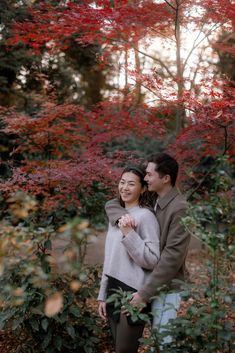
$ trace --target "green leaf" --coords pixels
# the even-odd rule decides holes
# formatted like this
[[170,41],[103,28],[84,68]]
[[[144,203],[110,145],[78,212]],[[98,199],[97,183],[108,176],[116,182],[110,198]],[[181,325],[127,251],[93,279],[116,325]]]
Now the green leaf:
[[56,336],[54,341],[56,349],[57,348],[60,352],[62,345],[62,338],[60,336]]
[[198,308],[194,306],[192,306],[188,308],[188,312],[190,315],[194,315],[197,314],[198,310]]
[[52,336],[51,331],[49,331],[47,335],[45,337],[41,345],[41,346],[44,350],[50,343]]
[[233,301],[232,296],[228,295],[225,295],[224,298],[224,302],[228,304],[232,304]]
[[13,320],[12,327],[12,329],[13,331],[21,325],[24,320],[24,317],[21,317],[21,318]]
[[93,351],[92,347],[87,346],[89,347],[85,346],[84,349],[86,353],[93,353]]
[[68,313],[67,310],[63,311],[61,315],[58,316],[57,314],[54,318],[58,321],[63,324],[63,323],[67,322],[68,318]]
[[48,327],[49,321],[47,319],[43,319],[41,322],[41,324],[42,328],[46,331]]
[[52,250],[52,244],[51,240],[47,239],[44,243],[44,247],[48,250]]
[[81,315],[80,309],[78,307],[72,306],[74,307],[70,307],[69,312],[75,316],[76,317],[80,317]]
[[114,0],[110,0],[110,5],[113,9],[115,6]]
[[69,335],[73,338],[75,338],[75,332],[74,328],[71,324],[67,324],[66,327],[66,329]]
[[50,265],[47,259],[47,258],[48,257],[43,254],[41,257],[41,264],[42,268],[45,273],[50,273],[51,269]]
[[54,348],[51,346],[47,348],[45,352],[46,353],[53,353],[54,352]]
[[39,324],[37,320],[33,318],[29,320],[29,324],[30,324],[34,331],[39,331]]
[[4,321],[0,319],[0,330],[4,329],[5,323]]

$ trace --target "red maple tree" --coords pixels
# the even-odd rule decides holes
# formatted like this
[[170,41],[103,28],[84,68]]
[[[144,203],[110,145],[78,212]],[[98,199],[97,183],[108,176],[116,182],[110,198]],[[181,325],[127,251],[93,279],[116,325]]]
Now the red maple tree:
[[12,166],[13,175],[10,179],[0,184],[1,189],[6,193],[12,192],[20,189],[35,195],[43,197],[44,207],[49,208],[54,207],[60,203],[65,207],[72,204],[79,206],[79,201],[77,195],[78,190],[86,190],[87,196],[92,190],[93,182],[99,181],[104,189],[109,190],[116,182],[119,168],[115,171],[115,166],[122,165],[132,156],[118,151],[110,153],[107,148],[107,143],[127,137],[131,135],[141,138],[147,136],[151,137],[157,134],[160,139],[165,131],[163,123],[155,119],[156,109],[141,106],[135,109],[130,109],[131,103],[129,99],[121,103],[115,101],[99,103],[92,111],[86,111],[82,107],[70,104],[58,105],[54,103],[45,103],[40,111],[34,117],[4,109],[1,115],[1,119],[5,124],[4,132],[15,136],[14,149],[11,153],[14,161],[14,155],[21,155],[22,160],[19,166]]

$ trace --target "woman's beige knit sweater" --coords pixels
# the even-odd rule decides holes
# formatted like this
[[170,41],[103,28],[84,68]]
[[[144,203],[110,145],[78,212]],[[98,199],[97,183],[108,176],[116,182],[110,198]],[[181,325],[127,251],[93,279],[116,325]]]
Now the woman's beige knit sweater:
[[136,228],[124,236],[118,227],[109,224],[105,245],[105,254],[102,277],[99,291],[98,300],[105,301],[107,294],[107,286],[108,276],[115,278],[135,289],[138,290],[142,287],[154,267],[158,261],[160,256],[159,243],[159,226],[156,217],[149,209],[137,206],[128,209],[128,213],[135,219],[137,225]]

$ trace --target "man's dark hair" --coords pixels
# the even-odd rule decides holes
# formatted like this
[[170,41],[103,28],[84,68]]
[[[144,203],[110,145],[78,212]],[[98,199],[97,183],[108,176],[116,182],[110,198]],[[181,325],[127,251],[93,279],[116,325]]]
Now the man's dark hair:
[[171,176],[170,177],[172,186],[175,186],[176,181],[178,173],[179,166],[177,161],[172,157],[169,155],[165,153],[157,153],[159,154],[154,154],[148,157],[147,162],[150,163],[155,163],[156,165],[155,170],[159,173],[160,177],[167,175]]

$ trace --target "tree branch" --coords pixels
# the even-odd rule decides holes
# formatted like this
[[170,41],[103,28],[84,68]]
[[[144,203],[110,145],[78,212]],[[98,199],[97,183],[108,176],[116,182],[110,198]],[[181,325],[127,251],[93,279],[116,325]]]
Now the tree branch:
[[164,0],[167,5],[170,6],[175,12],[176,8],[167,0]]
[[164,34],[158,31],[151,27],[150,28],[153,32],[157,34],[161,37],[165,38],[170,41],[172,41],[175,45],[175,40]]
[[214,169],[217,167],[218,161],[216,161],[214,165],[211,167],[200,181],[199,183],[198,181],[198,184],[187,197],[187,200],[189,200],[196,191],[200,188],[203,183]]
[[175,77],[175,76],[164,63],[162,60],[152,56],[135,47],[134,45],[131,45],[133,49],[137,50],[140,54],[142,54],[147,57],[148,57],[154,61],[159,63],[167,72],[170,77],[174,79]]
[[205,35],[197,44],[196,41],[197,41],[199,37],[202,32],[203,25],[202,27],[196,38],[193,43],[193,45],[186,58],[183,64],[183,70],[184,70],[190,57],[195,49],[207,38],[208,38],[210,34],[221,26],[223,25],[221,24],[222,25],[218,24],[220,25],[214,25]]
[[202,50],[201,53],[198,54],[198,63],[193,75],[190,85],[190,90],[191,92],[193,88],[196,80],[197,75],[199,68],[200,63],[202,58]]
[[[166,71],[171,78],[175,79],[175,76],[164,63],[161,59],[157,59],[157,58],[141,50],[132,43],[128,43],[130,42],[121,36],[122,40],[126,43],[127,43],[135,50],[139,53],[151,59],[155,62],[158,62]],[[118,40],[112,40],[113,42],[117,41],[118,43]]]
[[[147,86],[145,85],[141,82],[141,86],[142,86],[147,90],[153,94],[155,96],[159,98],[154,100],[148,101],[151,102],[156,101],[158,100],[163,102],[169,104],[169,100],[166,99],[159,95],[153,90]],[[196,112],[196,110],[189,107],[185,107],[181,104],[177,102],[172,102],[179,107],[184,108],[194,113]],[[136,82],[136,81],[133,77],[132,80]]]

